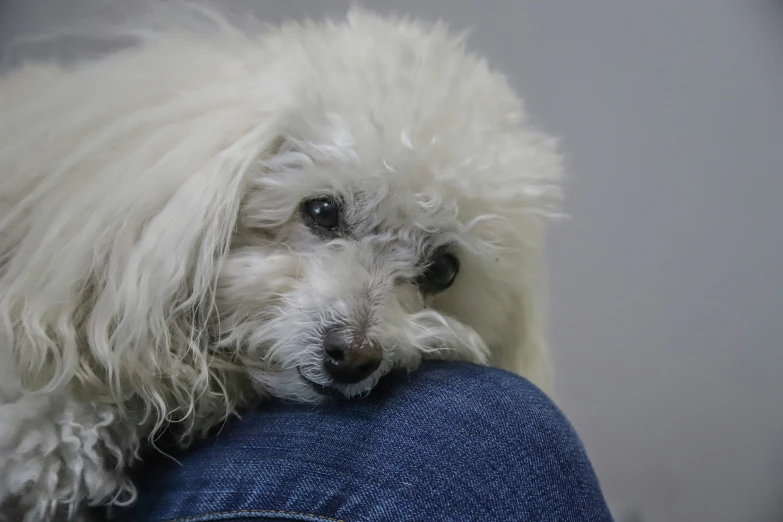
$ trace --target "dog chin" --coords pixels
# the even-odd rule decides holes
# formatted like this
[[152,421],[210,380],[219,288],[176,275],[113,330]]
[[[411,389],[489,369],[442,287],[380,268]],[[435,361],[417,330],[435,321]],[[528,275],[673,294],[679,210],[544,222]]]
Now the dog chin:
[[302,382],[323,399],[334,398],[336,397],[349,399],[363,397],[370,393],[382,377],[391,371],[393,366],[385,362],[376,372],[364,379],[356,383],[347,384],[335,382],[330,378],[324,375],[315,376],[302,368],[298,368],[299,377]]

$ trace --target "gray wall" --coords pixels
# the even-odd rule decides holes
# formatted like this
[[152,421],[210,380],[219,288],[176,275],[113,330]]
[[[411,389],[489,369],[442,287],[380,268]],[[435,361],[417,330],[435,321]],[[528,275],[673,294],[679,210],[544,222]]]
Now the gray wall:
[[[572,219],[555,227],[550,248],[552,289],[551,338],[557,356],[559,400],[583,438],[611,503],[639,511],[645,521],[678,522],[783,521],[783,205],[783,4],[774,0],[554,0],[542,1],[397,0],[395,10],[446,19],[458,28],[475,27],[472,44],[513,77],[540,125],[562,136],[570,167],[567,210]],[[3,3],[0,39],[78,16],[98,0],[19,0]],[[232,1],[232,5],[253,4],[269,19],[343,11],[348,1]],[[365,0],[364,4],[387,10],[388,0]]]

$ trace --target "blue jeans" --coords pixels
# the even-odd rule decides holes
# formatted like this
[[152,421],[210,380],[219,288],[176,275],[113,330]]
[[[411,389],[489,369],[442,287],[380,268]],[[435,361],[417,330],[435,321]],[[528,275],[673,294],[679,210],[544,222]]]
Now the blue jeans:
[[370,396],[359,400],[336,399],[318,407],[270,402],[227,426],[216,436],[175,455],[180,464],[163,458],[148,463],[137,480],[141,493],[137,505],[119,514],[119,521],[136,522],[242,520],[294,520],[315,522],[426,521],[486,521],[597,522],[612,521],[593,470],[572,427],[549,398],[526,380],[499,370],[464,363],[431,362],[411,374],[395,373],[382,380]]

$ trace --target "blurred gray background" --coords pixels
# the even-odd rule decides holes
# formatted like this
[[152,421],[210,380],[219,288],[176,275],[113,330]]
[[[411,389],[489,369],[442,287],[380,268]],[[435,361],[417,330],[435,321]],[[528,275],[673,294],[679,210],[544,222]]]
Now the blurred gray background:
[[[783,195],[783,3],[776,0],[459,0],[364,0],[363,6],[448,20],[456,29],[473,28],[472,47],[488,56],[521,90],[538,125],[562,137],[569,168],[566,211],[573,218],[552,228],[549,252],[552,290],[550,336],[557,363],[557,398],[583,438],[608,498],[620,517],[653,522],[759,522],[783,520]],[[0,44],[4,50],[13,36],[69,24],[87,14],[99,15],[108,0],[0,0]],[[233,8],[250,6],[268,20],[345,12],[350,0],[238,0],[221,2]]]

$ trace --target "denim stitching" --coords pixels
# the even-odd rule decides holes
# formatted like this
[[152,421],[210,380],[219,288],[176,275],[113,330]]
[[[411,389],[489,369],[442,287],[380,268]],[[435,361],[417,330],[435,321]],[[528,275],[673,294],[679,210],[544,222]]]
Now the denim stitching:
[[185,522],[197,520],[205,516],[239,514],[287,514],[311,517],[318,520],[323,520],[331,522],[344,522],[344,520],[312,514],[308,514],[294,511],[274,510],[231,510],[233,511],[228,511],[205,513],[186,517],[166,520],[166,522]]

